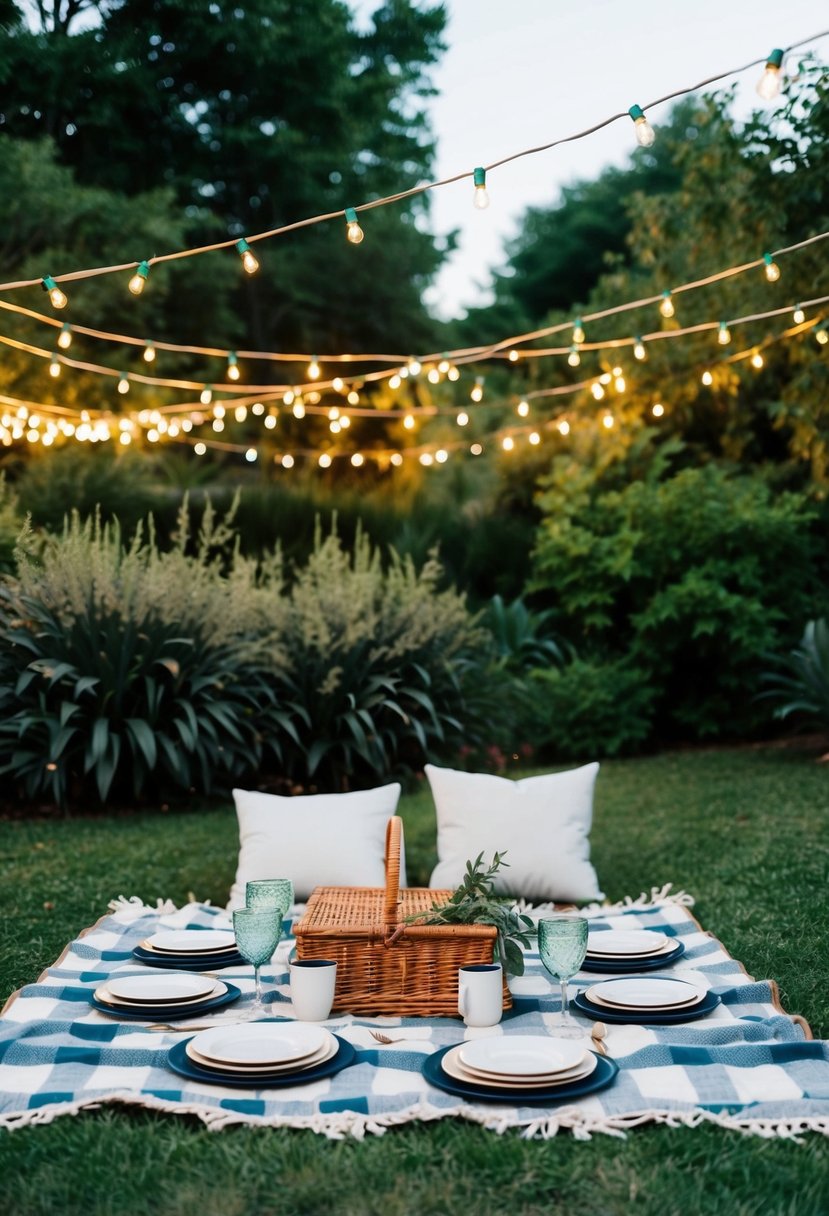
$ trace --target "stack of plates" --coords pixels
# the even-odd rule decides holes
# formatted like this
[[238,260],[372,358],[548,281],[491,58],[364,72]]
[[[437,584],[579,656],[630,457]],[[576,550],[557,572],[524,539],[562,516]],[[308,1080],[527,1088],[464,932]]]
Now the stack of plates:
[[541,1035],[520,1035],[516,1034],[475,1040],[442,1050],[427,1058],[423,1066],[424,1075],[429,1082],[446,1091],[472,1098],[514,1103],[545,1102],[584,1095],[603,1088],[613,1080],[619,1068],[612,1060],[597,1056],[587,1049],[586,1041],[557,1039]]
[[159,968],[198,971],[218,970],[225,967],[243,965],[245,961],[238,951],[233,933],[229,931],[199,929],[160,931],[140,943],[133,949],[133,956],[147,965]]
[[578,1010],[594,1019],[609,1022],[647,1024],[670,1024],[692,1021],[709,1013],[720,1003],[717,995],[686,981],[667,977],[648,977],[617,978],[596,984],[573,997],[573,1004]]
[[93,994],[92,1003],[99,1010],[125,1020],[161,1020],[167,1022],[214,1010],[230,1003],[239,997],[240,991],[234,986],[211,977],[184,972],[170,972],[160,975],[116,976],[97,988]]
[[591,931],[588,935],[587,953],[582,970],[609,973],[636,972],[658,969],[670,964],[683,955],[685,949],[683,944],[659,932],[638,930]]
[[188,1078],[219,1084],[252,1088],[286,1087],[302,1084],[332,1075],[352,1063],[356,1054],[352,1046],[324,1028],[304,1023],[263,1021],[231,1026],[214,1027],[172,1047],[167,1060],[174,1071]]

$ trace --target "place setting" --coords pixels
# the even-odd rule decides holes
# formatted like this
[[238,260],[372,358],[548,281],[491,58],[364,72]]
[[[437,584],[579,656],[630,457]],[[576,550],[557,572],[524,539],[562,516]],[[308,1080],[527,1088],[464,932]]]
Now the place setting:
[[243,1088],[283,1088],[307,1083],[331,1076],[352,1064],[356,1057],[355,1049],[346,1041],[323,1027],[301,1022],[258,1021],[236,1025],[213,1027],[174,1045],[168,1053],[168,1066],[178,1074],[192,1080]]
[[595,984],[574,996],[573,1005],[580,1012],[593,1019],[612,1023],[666,1025],[689,1022],[708,1015],[721,1003],[716,993],[685,980],[661,976],[638,976],[612,979]]
[[581,971],[615,974],[656,970],[670,965],[684,955],[685,947],[683,943],[663,933],[649,930],[601,930],[588,932],[586,953]]
[[90,1002],[100,1012],[128,1021],[152,1021],[163,1019],[165,1023],[213,1012],[230,1004],[238,999],[242,993],[238,987],[211,976],[169,971],[164,973],[112,977],[95,989]]
[[195,972],[214,971],[243,964],[245,960],[239,951],[234,933],[230,931],[202,929],[161,930],[143,940],[132,949],[133,957],[149,967]]

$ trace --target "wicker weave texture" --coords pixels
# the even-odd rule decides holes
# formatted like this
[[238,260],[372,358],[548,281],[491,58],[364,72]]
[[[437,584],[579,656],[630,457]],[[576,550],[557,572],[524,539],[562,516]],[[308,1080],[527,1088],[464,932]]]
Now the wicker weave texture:
[[[399,890],[399,872],[402,820],[393,816],[386,834],[386,888],[354,888],[318,887],[312,892],[303,918],[294,929],[298,959],[331,958],[338,962],[334,1010],[362,1014],[386,1014],[402,1016],[458,1016],[458,967],[492,962],[496,936],[495,927],[482,925],[409,925],[405,919],[449,898],[451,891],[419,888]],[[504,984],[504,1008],[511,1004],[509,992]]]

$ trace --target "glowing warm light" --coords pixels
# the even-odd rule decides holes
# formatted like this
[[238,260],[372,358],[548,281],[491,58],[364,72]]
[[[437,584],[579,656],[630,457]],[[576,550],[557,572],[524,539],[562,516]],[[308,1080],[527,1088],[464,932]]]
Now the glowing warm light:
[[647,356],[646,348],[641,338],[637,337],[634,342],[633,351],[634,357],[638,360],[645,360]]
[[731,339],[731,334],[726,322],[719,322],[717,340],[720,345],[725,345],[729,343]]
[[52,306],[56,309],[63,309],[68,304],[68,299],[66,295],[63,291],[57,284],[53,277],[47,275],[42,280],[42,289],[48,292]]
[[351,456],[351,462],[352,466],[357,467],[361,467],[364,463],[364,458],[361,453],[357,452]]
[[148,363],[154,363],[156,356],[156,352],[155,348],[151,342],[147,342],[143,352],[143,360]]
[[403,461],[403,456],[398,452],[393,452],[390,457],[390,463],[396,467],[402,466]]
[[401,379],[399,375],[395,373],[390,377],[388,382],[390,389],[395,390],[400,387],[401,383]]
[[346,399],[349,404],[353,406],[358,405],[360,400],[359,393],[355,390],[351,390],[348,394]]
[[256,461],[258,457],[257,449],[253,448],[248,448],[245,454],[245,458],[248,462],[252,463]]
[[130,279],[128,285],[129,290],[133,295],[138,296],[143,292],[150,270],[149,262],[141,260],[135,272]]
[[342,392],[345,386],[344,381],[338,376],[333,379],[332,384],[332,388],[337,392]]
[[295,418],[300,420],[304,418],[306,412],[304,402],[298,397],[294,402],[292,409],[292,413]]
[[126,446],[130,444],[132,439],[130,433],[126,431],[122,431],[119,436],[119,440],[120,444]]
[[561,435],[564,436],[568,435],[570,431],[570,423],[566,420],[562,420],[558,425],[558,430]]
[[436,367],[431,367],[427,374],[427,378],[430,383],[435,384],[439,383],[441,377],[440,373]]
[[234,352],[230,352],[227,357],[227,378],[232,381],[238,381],[240,377],[240,371],[236,354]]
[[223,431],[225,427],[225,424],[223,418],[214,418],[212,424],[212,428],[215,432],[219,433]]
[[662,417],[664,413],[664,406],[660,403],[656,402],[652,407],[652,413],[654,417]]
[[234,417],[237,422],[244,422],[247,416],[247,407],[243,405],[237,405],[234,410]]
[[330,408],[328,412],[328,418],[332,421],[338,419],[340,415],[340,410],[336,406]]
[[71,329],[68,323],[64,323],[58,336],[57,343],[60,348],[66,350],[71,346],[72,340],[72,334]]
[[321,468],[327,468],[331,466],[332,460],[331,456],[327,453],[321,453],[318,459],[318,463]]
[[515,445],[514,440],[511,436],[505,436],[502,441],[502,449],[508,452],[513,450]]
[[541,435],[537,432],[531,432],[529,436],[529,443],[534,446],[538,445],[541,441]]
[[605,390],[600,382],[594,382],[591,386],[591,392],[595,400],[599,400],[603,399],[605,395]]
[[340,425],[343,429],[347,429],[350,427],[351,421],[350,417],[347,415],[342,415],[340,418]]
[[605,414],[602,420],[603,424],[606,429],[611,429],[614,424],[614,417],[610,414]]
[[614,386],[617,392],[621,393],[625,391],[626,387],[626,382],[623,376],[620,375],[615,378],[614,382]]
[[294,459],[292,455],[287,453],[282,456],[281,461],[282,466],[287,469],[294,467]]
[[517,414],[521,417],[526,417],[529,415],[530,409],[529,403],[525,400],[521,400],[516,407]]
[[184,418],[181,422],[181,429],[183,432],[188,433],[192,430],[194,423],[193,419],[189,418]]
[[409,375],[408,367],[404,366],[399,369],[398,374],[401,380],[407,379]]
[[826,345],[829,340],[829,333],[825,328],[821,327],[816,331],[815,336],[817,342],[821,345]]
[[805,319],[806,319],[805,312],[799,304],[793,312],[793,320],[797,325],[804,323]]
[[339,434],[341,430],[341,423],[336,418],[330,422],[329,427],[330,432],[334,434]]
[[762,355],[758,350],[751,356],[751,363],[754,368],[760,370],[764,365],[764,360]]
[[467,413],[463,411],[460,411],[457,416],[456,421],[459,426],[466,426],[469,421],[469,417]]
[[277,424],[277,419],[276,415],[272,414],[268,414],[264,420],[264,424],[265,428],[270,430],[275,428]]
[[416,424],[414,416],[410,414],[406,414],[403,420],[403,426],[408,430],[413,430]]
[[[444,358],[439,362],[438,366],[438,370],[441,374],[446,375],[450,369],[450,364],[448,360]],[[518,352],[513,352],[516,353],[516,357]]]
[[195,454],[200,456],[205,454],[207,450],[206,444],[200,441],[195,444],[193,449]]
[[283,396],[283,400],[284,404],[290,406],[295,399],[296,395],[292,390],[287,390]]
[[476,442],[470,446],[470,453],[475,456],[481,455],[483,451],[483,448],[481,444]]
[[510,362],[514,363],[518,361],[520,357],[520,355],[518,351],[514,349],[511,349],[508,356]]
[[54,378],[60,377],[61,371],[61,365],[57,356],[54,356],[50,362],[49,369],[49,374]]
[[260,264],[251,250],[248,241],[243,238],[236,242],[236,248],[240,255],[243,267],[246,273],[253,274],[258,270]]
[[705,370],[701,377],[701,381],[703,385],[707,386],[711,386],[713,383],[713,376],[710,370]]
[[320,378],[321,370],[319,363],[314,355],[311,359],[307,368],[307,378],[310,380],[316,380]]
[[455,366],[451,366],[447,374],[447,378],[452,382],[456,382],[460,377],[460,370]]
[[670,290],[667,290],[662,293],[662,298],[659,307],[660,314],[665,318],[672,318],[675,314],[675,310]]
[[574,326],[572,334],[572,344],[582,344],[585,340],[585,333],[581,319],[582,318],[577,318],[574,322]]
[[438,449],[435,453],[435,461],[440,464],[445,463],[448,459],[448,452],[444,449]]
[[347,227],[347,238],[349,242],[356,245],[362,242],[364,238],[364,233],[358,221],[356,209],[350,207],[345,209],[345,216]]
[[160,437],[160,433],[156,428],[152,428],[147,431],[147,438],[149,442],[154,443],[159,441]]
[[419,374],[422,368],[421,362],[414,358],[410,358],[407,364],[407,373],[411,376],[415,377]]
[[484,378],[481,376],[477,376],[473,387],[470,393],[470,397],[472,401],[477,403],[481,401],[483,396],[483,388]]
[[205,387],[200,394],[200,402],[204,405],[208,405],[212,402],[213,396],[211,388]]
[[486,187],[486,170],[482,167],[476,167],[473,172],[474,195],[473,197],[474,207],[479,210],[483,210],[488,208],[490,200]]
[[765,253],[763,257],[765,274],[766,278],[769,282],[775,282],[779,280],[781,276],[780,268],[773,259],[771,253]]
[[130,389],[130,382],[126,376],[121,376],[118,382],[117,389],[118,392],[123,395],[128,393]]
[[226,411],[225,407],[222,403],[217,403],[213,408],[213,416],[220,419],[225,417]]
[[580,362],[581,362],[579,353],[576,347],[572,346],[568,355],[568,364],[573,367],[579,366]]
[[776,47],[770,53],[764,70],[756,86],[756,91],[763,100],[768,101],[774,100],[780,93],[782,84],[781,75],[781,69],[783,57],[783,51]]

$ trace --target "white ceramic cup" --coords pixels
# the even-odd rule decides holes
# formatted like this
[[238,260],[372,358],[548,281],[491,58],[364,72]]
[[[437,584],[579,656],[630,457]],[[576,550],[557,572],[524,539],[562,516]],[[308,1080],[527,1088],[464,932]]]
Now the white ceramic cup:
[[501,1020],[503,999],[502,984],[502,968],[500,964],[478,964],[459,968],[458,1009],[466,1025],[472,1027],[484,1027],[496,1025]]
[[290,989],[295,1019],[314,1022],[326,1020],[331,1012],[335,989],[337,964],[335,960],[315,959],[299,960],[294,958],[290,963]]

